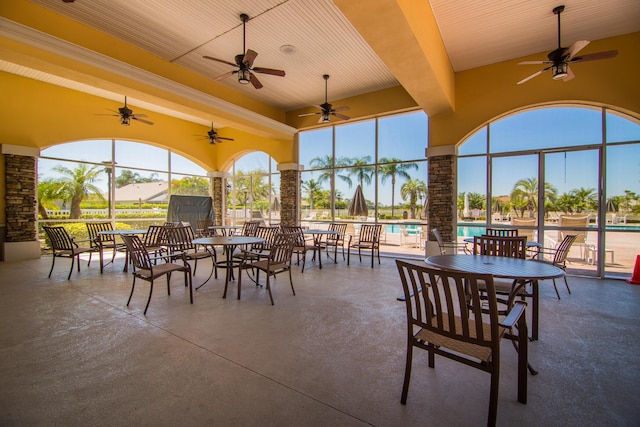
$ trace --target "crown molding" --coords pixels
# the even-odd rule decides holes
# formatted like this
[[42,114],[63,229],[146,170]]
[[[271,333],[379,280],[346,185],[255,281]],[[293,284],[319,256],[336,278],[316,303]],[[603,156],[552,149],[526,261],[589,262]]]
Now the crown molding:
[[66,41],[7,19],[0,16],[0,36],[91,66],[99,68],[108,72],[170,93],[174,95],[190,99],[212,108],[218,109],[256,123],[257,124],[288,135],[294,135],[298,130],[293,127],[194,89],[182,84],[146,71],[126,63]]

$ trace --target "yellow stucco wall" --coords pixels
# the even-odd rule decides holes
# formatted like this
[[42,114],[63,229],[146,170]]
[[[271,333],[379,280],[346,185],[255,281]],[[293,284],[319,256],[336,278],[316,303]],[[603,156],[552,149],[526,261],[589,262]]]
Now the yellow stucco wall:
[[429,123],[429,146],[443,146],[459,144],[463,139],[488,122],[506,114],[534,106],[563,103],[576,103],[611,107],[640,119],[640,32],[593,42],[583,52],[590,53],[617,49],[620,54],[614,59],[573,64],[572,68],[576,76],[573,80],[566,82],[553,80],[549,71],[521,85],[515,83],[542,67],[535,65],[516,65],[520,61],[542,59],[544,53],[456,73],[456,109],[454,113],[431,116]]

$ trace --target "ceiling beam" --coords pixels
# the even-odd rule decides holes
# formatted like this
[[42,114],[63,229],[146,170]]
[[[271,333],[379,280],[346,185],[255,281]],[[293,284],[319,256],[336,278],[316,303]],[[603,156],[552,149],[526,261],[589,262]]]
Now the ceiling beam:
[[358,2],[350,0],[333,0],[335,4],[370,46],[383,61],[400,83],[422,109],[430,116],[452,112],[455,108],[455,82],[453,69],[450,62],[434,16],[428,1],[404,0],[369,0],[365,2]]

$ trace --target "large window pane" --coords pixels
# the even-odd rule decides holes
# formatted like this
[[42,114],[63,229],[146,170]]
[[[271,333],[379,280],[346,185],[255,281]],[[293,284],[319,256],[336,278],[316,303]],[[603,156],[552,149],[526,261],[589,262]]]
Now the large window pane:
[[171,171],[180,173],[198,175],[206,176],[206,170],[198,165],[194,162],[176,153],[172,152],[171,155]]
[[427,145],[427,136],[428,132],[427,123],[427,116],[422,112],[414,112],[405,114],[385,117],[378,120],[378,155],[381,163],[386,159],[391,159],[392,161],[403,160],[410,160],[423,159],[425,156],[425,149]]
[[[478,179],[478,176],[487,176],[486,165],[487,160],[486,156],[458,158],[458,187],[457,206],[458,220],[463,222],[472,221],[476,221],[485,216],[486,202],[486,180]],[[462,234],[469,235],[467,232]]]
[[63,159],[99,163],[110,160],[112,156],[112,145],[111,140],[92,140],[86,141],[72,142],[58,145],[48,148],[42,151],[42,156]]
[[491,193],[494,200],[502,201],[506,207],[502,211],[507,213],[506,219],[510,224],[518,229],[520,235],[527,235],[529,240],[536,240],[536,234],[533,229],[536,225],[536,220],[538,216],[538,155],[533,155],[520,156],[496,157],[492,159]]
[[167,150],[149,145],[135,142],[117,140],[115,143],[115,160],[118,166],[125,166],[143,168],[150,170],[156,170],[167,171],[169,158]]
[[337,159],[351,159],[360,160],[370,164],[375,163],[375,121],[372,120],[337,126],[335,128],[335,136],[336,140],[335,147],[335,155]]
[[606,141],[609,143],[617,142],[640,141],[640,124],[630,116],[622,116],[619,114],[612,112],[607,112],[606,117]]
[[458,155],[462,156],[467,155],[479,154],[483,154],[487,153],[487,128],[486,126],[479,130],[471,136],[459,147],[458,151]]
[[565,108],[544,108],[513,115],[490,124],[490,153],[497,153],[561,147],[567,147],[594,144],[600,144],[602,140],[602,112],[598,109],[593,109],[569,107]]
[[[306,170],[321,167],[323,167],[323,163],[312,162],[312,159],[321,159],[332,158],[332,149],[333,128],[324,128],[324,129],[302,132],[299,135],[299,162]],[[324,164],[328,163],[325,160]]]

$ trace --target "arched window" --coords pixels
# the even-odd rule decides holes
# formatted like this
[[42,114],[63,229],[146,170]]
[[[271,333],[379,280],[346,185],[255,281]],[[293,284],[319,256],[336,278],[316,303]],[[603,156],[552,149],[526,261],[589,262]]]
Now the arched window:
[[86,140],[57,145],[42,151],[38,164],[38,193],[40,221],[69,221],[99,219],[107,219],[128,224],[134,228],[145,228],[149,225],[165,222],[167,205],[170,194],[208,196],[210,189],[209,178],[202,167],[180,155],[169,150],[141,143],[118,140]]
[[[610,109],[585,106],[555,106],[522,111],[491,122],[472,135],[460,145],[458,152],[458,235],[463,238],[479,234],[487,227],[508,227],[517,228],[545,247],[555,246],[564,235],[574,231],[580,235],[573,247],[571,269],[580,274],[625,275],[633,268],[636,254],[626,248],[631,241],[640,247],[640,122]],[[584,225],[569,221],[567,217],[584,218]]]
[[232,166],[228,172],[230,177],[230,185],[227,200],[227,222],[238,224],[250,219],[263,221],[267,223],[279,223],[280,213],[280,177],[275,160],[263,152],[252,152],[241,157],[233,162]]

